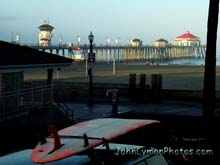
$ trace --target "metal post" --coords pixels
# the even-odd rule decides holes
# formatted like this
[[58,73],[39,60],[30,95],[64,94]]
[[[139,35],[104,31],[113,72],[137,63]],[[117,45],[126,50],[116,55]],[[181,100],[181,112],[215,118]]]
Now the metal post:
[[16,34],[16,43],[19,44],[20,44],[20,34]]
[[60,76],[60,72],[61,68],[57,68],[57,78],[56,76],[57,80],[58,80]]
[[88,60],[87,62],[88,58],[89,57],[86,57],[85,66],[85,72],[86,70],[85,74],[86,72],[86,78],[88,75]]
[[[50,95],[50,99],[49,102],[51,103],[53,100],[53,92],[52,94],[53,91],[49,89],[48,90],[48,86],[51,87],[49,86],[53,85],[53,69],[48,69],[47,71],[47,89],[46,93],[47,91],[46,97],[47,95],[47,99]],[[44,92],[42,98],[42,103],[45,103],[49,101],[43,98],[44,96]]]
[[92,68],[91,63],[88,71],[90,83],[89,81],[89,99],[88,104],[89,106],[93,106],[94,105],[93,98],[93,79],[92,72]]
[[132,101],[134,101],[136,96],[136,74],[129,74],[129,99]]
[[115,53],[113,56],[113,75],[115,75]]
[[14,35],[12,31],[12,35],[11,38],[12,36],[11,41],[13,44],[14,40],[13,42],[14,38]]
[[80,36],[78,34],[77,39],[77,46],[80,47]]
[[62,35],[59,35],[59,46],[62,46]]
[[118,40],[116,38],[116,47],[117,45],[116,51],[112,51],[114,52],[113,57],[113,75],[117,74],[116,73],[116,67],[115,69],[116,62],[115,55],[118,48]]
[[117,114],[118,112],[118,102],[119,98],[118,94],[119,90],[117,89],[113,89],[112,92],[112,112],[113,114]]
[[52,85],[53,81],[52,83],[53,79],[53,69],[48,69],[47,72],[47,85]]
[[[93,106],[94,105],[93,96],[93,82],[92,67],[92,63],[93,62],[89,61],[89,67],[88,71],[90,83],[89,81],[89,97],[88,104],[89,106]],[[90,46],[90,53],[93,53],[93,43],[92,45],[94,37],[92,33],[93,32],[91,32],[88,38],[89,38]],[[89,57],[88,58],[89,60]]]

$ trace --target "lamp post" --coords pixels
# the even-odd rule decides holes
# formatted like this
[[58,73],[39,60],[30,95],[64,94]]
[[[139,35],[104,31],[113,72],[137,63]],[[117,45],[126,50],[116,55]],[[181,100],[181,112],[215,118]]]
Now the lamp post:
[[109,46],[110,46],[110,37],[106,37],[106,45]]
[[16,43],[19,44],[20,44],[20,34],[16,34]]
[[62,35],[59,35],[59,46],[63,45],[62,44]]
[[94,105],[93,98],[93,83],[92,68],[92,64],[95,60],[95,56],[93,52],[93,43],[92,45],[94,38],[94,36],[91,31],[90,34],[88,37],[90,43],[89,50],[88,58],[89,66],[88,73],[90,81],[89,84],[89,97],[88,104],[89,106],[93,106]]
[[110,42],[111,40],[108,36],[107,41],[107,45],[110,46]]
[[110,52],[111,52],[109,48],[110,44],[110,38],[108,37],[106,38],[107,46],[107,64],[109,64],[110,58]]
[[78,34],[77,39],[77,45],[79,48],[80,44],[80,36]]
[[[113,58],[113,73],[111,74],[115,75],[116,73],[115,66],[116,64],[115,53],[114,51]],[[118,39],[117,38],[115,42],[116,42],[117,49],[118,47]]]

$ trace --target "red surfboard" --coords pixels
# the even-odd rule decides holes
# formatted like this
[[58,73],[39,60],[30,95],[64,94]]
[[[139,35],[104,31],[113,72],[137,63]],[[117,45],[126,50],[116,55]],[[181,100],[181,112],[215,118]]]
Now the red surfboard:
[[106,118],[104,119],[97,119],[79,123],[75,125],[68,127],[57,132],[55,126],[50,126],[48,129],[53,135],[47,138],[44,144],[38,144],[31,154],[31,158],[32,162],[37,163],[47,163],[55,161],[69,157],[100,145],[116,138],[127,133],[153,123],[160,123],[156,120],[146,120],[126,119]]

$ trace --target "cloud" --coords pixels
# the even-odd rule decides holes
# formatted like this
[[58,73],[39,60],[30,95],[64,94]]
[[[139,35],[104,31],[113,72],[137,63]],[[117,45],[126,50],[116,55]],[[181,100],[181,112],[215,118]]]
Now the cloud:
[[6,22],[7,21],[8,22],[15,21],[21,18],[17,17],[18,16],[0,16],[0,22]]

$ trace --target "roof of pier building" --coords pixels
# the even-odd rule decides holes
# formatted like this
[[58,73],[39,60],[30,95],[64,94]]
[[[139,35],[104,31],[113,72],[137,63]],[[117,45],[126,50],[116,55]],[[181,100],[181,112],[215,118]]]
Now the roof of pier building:
[[55,28],[54,27],[46,23],[38,27],[41,31],[51,31]]
[[139,39],[133,39],[132,42],[141,42],[141,40]]
[[1,58],[0,63],[0,70],[5,69],[9,69],[26,68],[30,68],[49,67],[61,67],[63,66],[72,64],[72,60],[61,56],[52,54],[35,49],[24,46],[22,46],[2,41],[0,41],[0,54]]
[[168,45],[168,41],[164,39],[159,39],[154,42],[154,46],[159,47],[166,47]]
[[164,39],[159,39],[154,42],[164,42],[168,43],[168,41]]
[[132,40],[131,41],[131,46],[142,46],[143,41],[142,41],[139,39],[134,39]]
[[192,34],[188,31],[187,32],[181,35],[176,38],[176,41],[188,40],[195,41],[199,41],[200,40],[199,37],[196,36]]

